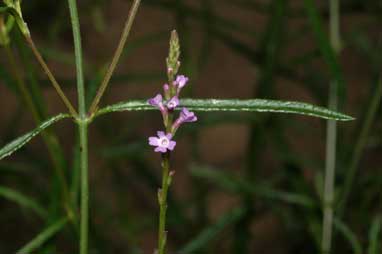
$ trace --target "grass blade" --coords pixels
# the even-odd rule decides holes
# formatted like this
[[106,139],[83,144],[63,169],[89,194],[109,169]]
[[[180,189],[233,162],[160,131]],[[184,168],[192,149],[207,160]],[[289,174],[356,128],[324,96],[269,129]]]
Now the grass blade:
[[32,210],[38,215],[42,218],[46,218],[46,213],[45,209],[38,204],[38,202],[29,197],[10,188],[2,186],[0,186],[0,196],[4,197],[6,199],[14,202],[21,206]]
[[381,244],[380,239],[382,224],[382,218],[381,216],[377,216],[373,221],[369,232],[369,245],[368,254],[374,254],[381,253],[382,249],[381,248]]
[[334,221],[334,225],[339,232],[340,232],[349,243],[351,246],[354,254],[362,254],[362,246],[357,237],[345,223],[336,218],[334,218],[333,223]]
[[[344,114],[329,110],[325,108],[305,103],[288,101],[265,100],[261,99],[243,100],[232,99],[230,100],[208,99],[183,99],[181,102],[181,106],[189,108],[190,110],[199,111],[232,111],[255,112],[289,113],[312,116],[327,119],[346,121],[353,120],[355,119]],[[98,111],[97,115],[100,115],[112,112],[133,111],[155,110],[156,109],[143,100],[131,100],[106,107]]]
[[314,34],[319,48],[324,59],[329,69],[332,80],[337,82],[337,93],[339,98],[343,98],[345,93],[344,79],[342,73],[336,54],[340,49],[340,43],[338,37],[332,47],[331,43],[328,37],[324,31],[324,26],[318,11],[315,4],[313,0],[304,0],[306,12]]
[[221,216],[215,224],[211,225],[205,229],[197,236],[192,240],[184,247],[178,252],[181,254],[185,254],[198,253],[198,249],[199,250],[207,244],[213,239],[222,231],[228,226],[237,222],[244,214],[245,209],[241,208],[236,208]]
[[30,140],[47,128],[53,124],[65,118],[69,118],[71,116],[67,114],[60,114],[58,115],[53,117],[44,122],[35,129],[20,137],[11,142],[0,149],[0,160],[8,156],[9,156],[29,142]]
[[15,253],[18,254],[28,254],[42,246],[42,245],[57,233],[65,226],[68,221],[68,219],[66,218],[62,218],[57,221],[51,225],[49,226],[23,247]]
[[256,195],[262,198],[284,202],[288,204],[298,205],[307,208],[314,208],[315,206],[314,200],[313,200],[307,195],[288,192],[277,190],[267,185],[259,183],[256,186],[245,180],[239,179],[231,174],[217,170],[206,167],[193,167],[191,170],[191,174],[196,177],[208,180],[219,186],[221,188],[229,191],[240,194],[245,193],[252,195]]

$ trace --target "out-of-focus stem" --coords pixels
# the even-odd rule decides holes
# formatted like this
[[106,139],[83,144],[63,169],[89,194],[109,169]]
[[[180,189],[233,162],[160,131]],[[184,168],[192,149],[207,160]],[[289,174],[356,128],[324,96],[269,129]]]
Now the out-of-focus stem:
[[31,36],[25,36],[25,38],[33,53],[38,61],[54,87],[60,97],[66,106],[71,115],[75,117],[77,116],[77,112],[76,111],[69,100],[66,96],[61,87],[50,70],[48,66],[41,55],[34,42]]
[[373,90],[373,96],[368,107],[368,110],[366,114],[362,128],[360,132],[359,137],[355,145],[350,164],[348,168],[347,176],[345,179],[341,202],[340,202],[338,207],[339,217],[343,214],[348,200],[352,185],[354,181],[357,171],[363,150],[366,144],[368,135],[369,135],[371,127],[374,121],[381,103],[382,93],[382,78],[379,78],[375,90]]
[[105,92],[107,87],[114,72],[118,62],[121,56],[132,26],[136,16],[141,0],[135,0],[131,8],[123,30],[120,40],[112,60],[110,65],[103,80],[99,89],[92,103],[89,111],[89,115],[92,115],[97,109],[97,107],[102,97]]
[[[332,244],[333,222],[334,211],[333,207],[334,197],[335,175],[336,161],[337,126],[336,121],[330,120],[327,124],[326,149],[325,179],[323,209],[323,224],[321,248],[323,254],[328,254],[331,252]],[[340,30],[339,26],[340,10],[340,5],[339,0],[330,0],[330,41],[334,51],[338,54],[340,50]],[[338,80],[332,80],[330,84],[329,95],[329,108],[332,110],[337,110],[338,106],[338,94],[337,90],[338,84]]]

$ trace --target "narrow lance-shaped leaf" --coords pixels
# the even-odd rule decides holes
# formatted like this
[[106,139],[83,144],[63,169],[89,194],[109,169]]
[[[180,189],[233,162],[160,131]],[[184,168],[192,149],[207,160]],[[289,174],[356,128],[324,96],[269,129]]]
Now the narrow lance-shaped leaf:
[[22,207],[30,209],[37,213],[41,218],[45,218],[46,214],[46,213],[45,209],[41,207],[38,203],[38,202],[27,196],[19,192],[7,187],[1,186],[0,187],[0,196],[16,203]]
[[[183,106],[195,111],[211,111],[252,112],[293,113],[294,114],[305,115],[327,119],[342,121],[354,120],[354,118],[352,117],[338,112],[332,111],[326,108],[300,102],[257,99],[245,100],[229,99],[225,100],[221,99],[183,99],[181,102],[181,107]],[[143,100],[131,100],[106,107],[98,111],[97,115],[100,115],[112,112],[152,110],[156,109]]]
[[39,248],[45,243],[52,237],[56,234],[65,226],[69,219],[65,218],[61,218],[51,225],[49,226],[23,247],[15,253],[18,254],[24,254],[35,253],[32,251],[34,251]]
[[227,227],[235,223],[242,218],[245,213],[245,209],[239,207],[233,209],[220,217],[216,222],[216,223],[209,226],[202,231],[193,239],[182,248],[179,252],[181,254],[200,253],[199,250],[205,246]]
[[0,160],[10,155],[22,147],[27,143],[34,137],[53,124],[63,119],[68,118],[71,116],[67,114],[60,114],[58,115],[53,117],[49,119],[41,124],[35,129],[27,133],[11,142],[0,149]]
[[382,249],[381,248],[381,243],[380,238],[381,240],[380,234],[381,236],[382,220],[382,216],[380,215],[379,215],[373,219],[372,224],[369,231],[369,243],[368,254],[374,254],[381,253]]

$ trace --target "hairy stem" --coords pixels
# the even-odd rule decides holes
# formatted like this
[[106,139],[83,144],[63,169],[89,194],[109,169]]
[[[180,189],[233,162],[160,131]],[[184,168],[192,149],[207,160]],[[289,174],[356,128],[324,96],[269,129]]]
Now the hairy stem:
[[95,97],[92,103],[89,111],[89,115],[94,114],[101,99],[106,90],[107,87],[118,63],[121,56],[132,26],[136,16],[141,0],[134,0],[133,6],[131,8],[127,19],[118,45],[110,65]]
[[81,40],[80,27],[76,0],[68,0],[72,26],[74,42],[76,66],[77,78],[78,106],[79,104],[79,118],[77,122],[79,129],[80,143],[79,150],[80,148],[81,181],[81,206],[80,237],[80,254],[88,254],[89,208],[89,194],[88,171],[88,118],[86,112],[83,66],[83,61]]
[[170,155],[171,154],[167,153],[163,155],[162,160],[162,187],[159,191],[158,194],[158,198],[160,209],[159,219],[158,242],[158,254],[165,254],[165,249],[167,238],[166,224],[167,204],[167,199],[168,189],[171,181],[169,159],[170,159]]
[[36,46],[31,36],[25,36],[25,38],[33,53],[38,61],[54,87],[60,97],[65,105],[72,116],[77,116],[77,112],[76,111],[69,100],[66,96],[61,87],[50,70]]
[[[326,149],[325,181],[323,207],[323,224],[321,248],[323,254],[330,254],[332,247],[333,222],[334,212],[333,206],[334,198],[335,174],[336,162],[337,125],[336,121],[330,120],[327,124]],[[338,54],[340,50],[340,31],[339,27],[340,9],[340,5],[339,0],[330,0],[330,36],[331,44],[336,54]],[[329,95],[329,108],[332,110],[337,110],[338,106],[338,95],[337,93],[338,81],[333,79],[330,84]]]

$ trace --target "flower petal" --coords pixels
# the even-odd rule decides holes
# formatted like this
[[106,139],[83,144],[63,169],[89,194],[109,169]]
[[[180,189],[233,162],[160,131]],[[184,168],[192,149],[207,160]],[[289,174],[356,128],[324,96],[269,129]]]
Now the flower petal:
[[158,131],[157,134],[159,138],[161,138],[165,136],[165,133],[162,131]]
[[159,143],[159,139],[156,137],[149,137],[149,145],[154,146],[158,146],[159,145],[158,141]]
[[163,147],[156,147],[154,151],[157,152],[166,153],[167,151],[167,149]]
[[162,103],[163,99],[161,94],[157,94],[155,97],[148,100],[148,103],[153,106],[159,107]]
[[170,141],[168,148],[168,150],[172,150],[171,151],[175,148],[176,144],[176,142],[174,141]]

